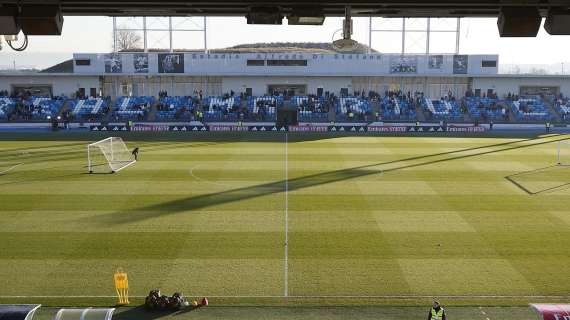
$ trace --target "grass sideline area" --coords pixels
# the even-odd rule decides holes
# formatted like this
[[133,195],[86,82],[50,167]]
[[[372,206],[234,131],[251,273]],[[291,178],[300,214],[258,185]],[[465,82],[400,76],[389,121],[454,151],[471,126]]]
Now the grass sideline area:
[[[114,175],[90,175],[86,173],[86,144],[107,137],[100,133],[4,133],[0,134],[0,179],[0,257],[0,303],[42,303],[49,306],[107,306],[115,303],[112,273],[120,266],[128,272],[134,305],[140,304],[150,289],[157,287],[167,294],[180,291],[191,297],[208,296],[213,307],[181,315],[163,315],[179,318],[210,319],[223,313],[238,319],[276,318],[299,319],[332,319],[353,312],[363,319],[387,315],[382,319],[424,317],[431,300],[436,296],[462,319],[486,319],[476,312],[481,305],[496,311],[498,319],[533,318],[528,302],[568,302],[570,259],[570,168],[556,165],[556,142],[570,136],[496,132],[478,136],[458,135],[345,136],[316,134],[288,134],[285,144],[285,134],[225,133],[190,134],[120,133],[130,148],[140,147],[140,162]],[[123,317],[140,311],[127,308]]]
[[[277,320],[306,320],[310,319],[321,320],[351,319],[374,320],[380,319],[387,320],[414,320],[426,318],[429,307],[388,307],[370,306],[358,307],[338,306],[336,307],[210,307],[198,310],[167,313],[149,313],[140,308],[119,308],[115,312],[112,320],[130,320],[134,319],[141,320],[167,319],[178,320],[194,319],[203,320],[217,319],[258,320],[268,319]],[[449,319],[476,320],[496,319],[505,320],[539,320],[538,315],[528,307],[450,307],[446,308]],[[52,320],[60,308],[40,308],[34,316],[33,320]]]

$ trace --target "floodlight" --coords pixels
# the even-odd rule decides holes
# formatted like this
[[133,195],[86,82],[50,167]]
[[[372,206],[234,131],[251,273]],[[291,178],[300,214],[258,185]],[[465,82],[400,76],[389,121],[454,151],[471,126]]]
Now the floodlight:
[[247,21],[247,24],[264,24],[281,25],[282,23],[283,16],[279,8],[275,7],[252,7],[246,17]]
[[551,35],[570,35],[570,10],[562,8],[554,8],[549,10],[544,26],[544,29]]
[[295,8],[292,12],[288,17],[288,25],[323,25],[325,20],[325,16],[322,10],[315,8]]

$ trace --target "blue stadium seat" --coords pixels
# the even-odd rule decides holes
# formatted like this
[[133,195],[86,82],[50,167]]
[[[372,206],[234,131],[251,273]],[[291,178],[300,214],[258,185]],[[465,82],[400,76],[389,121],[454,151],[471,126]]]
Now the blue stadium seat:
[[116,117],[122,120],[138,120],[144,118],[150,109],[150,107],[155,103],[155,98],[150,96],[136,96],[132,97],[121,97],[116,100],[113,109],[114,113]]
[[282,105],[284,100],[283,96],[262,96],[258,97],[248,97],[247,106],[249,116],[248,118],[249,120],[272,121],[276,121],[277,106]]
[[241,104],[241,98],[236,96],[229,97],[211,96],[207,98],[203,101],[204,109],[204,121],[237,121],[238,119],[239,108]]
[[359,97],[341,97],[338,102],[337,109],[336,122],[342,122],[363,121],[366,115],[371,113],[371,107],[370,102],[366,99]]
[[464,103],[467,108],[470,115],[473,119],[486,121],[487,120],[499,121],[503,120],[507,120],[508,114],[506,107],[506,101],[501,100],[487,97],[483,98],[479,97],[464,97]]
[[159,105],[158,110],[156,114],[158,120],[166,121],[177,120],[190,120],[192,115],[191,113],[193,108],[193,101],[191,97],[179,96],[168,96],[162,97],[159,101]]
[[425,111],[434,119],[443,120],[463,120],[463,115],[456,101],[450,100],[441,99],[437,100],[425,97],[423,102],[423,106]]
[[71,114],[83,119],[92,118],[97,118],[103,115],[107,109],[108,105],[107,100],[99,97],[97,98],[78,99],[70,102],[71,110]]
[[293,96],[291,99],[292,104],[297,107],[298,111],[298,122],[304,122],[313,123],[328,122],[328,110],[325,109],[325,97]]
[[515,116],[518,121],[552,121],[553,117],[550,113],[542,98],[535,96],[528,96],[524,97],[520,97],[519,100],[513,101],[508,102]]
[[14,99],[7,97],[0,97],[0,119],[5,120],[7,119],[8,115],[12,110],[16,104],[16,102]]
[[386,96],[380,100],[380,106],[382,118],[384,120],[402,120],[407,121],[416,119],[416,112],[415,108],[406,101],[402,99],[398,98],[391,98]]

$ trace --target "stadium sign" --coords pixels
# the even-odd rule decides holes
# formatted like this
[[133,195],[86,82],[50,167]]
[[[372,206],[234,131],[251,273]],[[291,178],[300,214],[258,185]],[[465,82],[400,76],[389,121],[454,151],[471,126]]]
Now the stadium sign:
[[330,127],[326,126],[316,126],[309,125],[305,126],[289,126],[289,132],[328,132]]
[[367,132],[405,132],[407,131],[407,127],[405,126],[368,126],[367,128]]
[[446,128],[441,126],[411,126],[407,127],[407,132],[425,132],[429,133],[434,132],[445,132],[446,130]]
[[327,127],[329,128],[329,132],[345,132],[358,133],[362,133],[366,132],[366,126],[330,126],[332,127]]
[[115,132],[127,131],[152,132],[202,132],[206,131],[225,132],[302,132],[324,133],[328,132],[337,133],[394,133],[399,132],[403,133],[407,132],[422,133],[437,133],[452,132],[457,133],[461,132],[466,133],[481,133],[486,131],[485,127],[473,126],[386,126],[378,126],[374,125],[370,126],[363,125],[345,126],[339,126],[335,125],[331,126],[322,125],[318,126],[269,126],[261,125],[257,126],[223,125],[212,125],[208,126],[198,125],[188,125],[150,124],[135,124],[130,127],[126,125],[96,125],[90,127],[90,131]]
[[190,126],[171,126],[169,127],[169,131],[178,132],[193,132],[208,131],[208,127],[204,126],[199,126],[194,125]]
[[250,126],[228,125],[208,125],[209,131],[224,132],[282,132],[287,131],[287,128],[283,126],[277,127],[279,126]]
[[486,131],[485,127],[475,126],[448,126],[447,129],[448,132],[458,132],[477,133],[484,132]]
[[234,132],[237,131],[249,131],[249,127],[245,126],[231,125],[210,125],[209,128],[210,131],[222,132],[227,131],[225,132],[230,131]]
[[109,131],[113,132],[124,131],[129,131],[129,130],[128,126],[124,125],[101,125],[97,126],[90,126],[90,131],[100,131],[104,132]]
[[136,124],[130,127],[130,131],[153,131],[155,132],[168,131],[170,130],[170,126],[166,125],[160,125],[142,124]]
[[570,320],[570,304],[531,304],[531,307],[537,311],[541,316],[543,320]]

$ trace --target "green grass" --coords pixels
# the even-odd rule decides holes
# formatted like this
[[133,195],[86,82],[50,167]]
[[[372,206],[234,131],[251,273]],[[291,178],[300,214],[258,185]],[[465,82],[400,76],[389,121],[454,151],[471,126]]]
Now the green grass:
[[[113,272],[120,266],[129,273],[132,300],[138,304],[151,288],[159,287],[165,293],[181,291],[190,296],[209,296],[214,305],[230,305],[205,317],[239,306],[274,306],[274,309],[252,308],[251,319],[258,310],[274,310],[275,318],[296,318],[290,312],[311,318],[311,306],[370,306],[359,316],[366,320],[368,311],[383,312],[379,305],[412,306],[428,304],[433,297],[439,297],[445,305],[483,305],[507,306],[538,302],[567,301],[570,284],[570,167],[551,167],[556,161],[556,142],[565,136],[477,137],[409,137],[290,135],[286,153],[284,135],[215,135],[157,136],[153,134],[125,134],[129,147],[140,146],[140,162],[114,175],[86,175],[86,143],[104,137],[90,134],[0,134],[0,172],[22,163],[0,177],[0,303],[41,302],[48,305],[110,305],[114,303]],[[287,281],[289,298],[285,298],[285,210],[288,206],[288,264]],[[304,311],[288,311],[290,306],[305,305]]]

